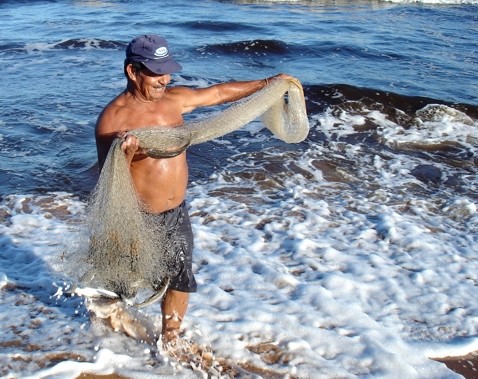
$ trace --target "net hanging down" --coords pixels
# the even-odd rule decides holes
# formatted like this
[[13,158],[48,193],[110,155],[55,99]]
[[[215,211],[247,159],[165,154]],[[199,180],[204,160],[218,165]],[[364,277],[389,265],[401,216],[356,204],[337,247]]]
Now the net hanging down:
[[[123,139],[114,140],[107,157],[98,182],[92,194],[87,212],[85,252],[81,259],[80,281],[82,284],[106,289],[126,297],[132,297],[142,288],[158,288],[167,278],[175,275],[174,239],[167,236],[165,230],[150,222],[137,197],[121,145]],[[219,114],[174,128],[158,127],[143,128],[129,132],[139,139],[140,145],[151,158],[163,158],[175,156],[185,150],[188,146],[201,143],[224,135],[242,127],[260,116],[263,124],[278,138],[288,143],[299,143],[307,137],[309,129],[302,86],[298,79],[286,79],[278,78],[256,93],[235,103]]]

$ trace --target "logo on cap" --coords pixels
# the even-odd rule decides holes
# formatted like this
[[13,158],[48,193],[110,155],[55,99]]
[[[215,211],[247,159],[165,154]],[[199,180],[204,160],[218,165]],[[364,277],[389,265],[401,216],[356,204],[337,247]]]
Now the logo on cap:
[[164,47],[160,47],[154,52],[154,56],[157,58],[164,58],[168,56],[168,51],[167,47],[166,47],[162,46]]

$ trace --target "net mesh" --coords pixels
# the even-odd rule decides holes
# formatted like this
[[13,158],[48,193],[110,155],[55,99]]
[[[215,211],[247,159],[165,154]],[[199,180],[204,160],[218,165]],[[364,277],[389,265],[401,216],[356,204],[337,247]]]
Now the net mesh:
[[[98,181],[88,205],[82,246],[87,248],[75,254],[77,274],[81,283],[110,290],[127,297],[134,296],[140,288],[153,287],[175,274],[175,252],[174,239],[167,235],[164,229],[149,220],[136,194],[125,156],[121,149],[122,139],[116,139],[110,149]],[[309,129],[302,86],[297,79],[276,79],[254,94],[235,103],[220,114],[175,128],[155,127],[138,129],[130,132],[139,139],[141,148],[152,158],[167,158],[179,154],[189,146],[207,141],[229,133],[247,124],[260,116],[265,126],[280,139],[288,143],[296,143],[306,139]]]

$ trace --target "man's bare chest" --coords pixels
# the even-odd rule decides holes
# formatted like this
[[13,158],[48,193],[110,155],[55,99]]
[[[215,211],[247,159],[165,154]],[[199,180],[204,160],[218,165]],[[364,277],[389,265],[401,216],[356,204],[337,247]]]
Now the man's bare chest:
[[131,130],[144,127],[156,126],[171,127],[177,126],[183,124],[183,117],[179,112],[175,112],[171,109],[162,109],[165,107],[157,107],[150,109],[145,108],[139,109],[131,109],[126,115],[126,119],[127,129]]

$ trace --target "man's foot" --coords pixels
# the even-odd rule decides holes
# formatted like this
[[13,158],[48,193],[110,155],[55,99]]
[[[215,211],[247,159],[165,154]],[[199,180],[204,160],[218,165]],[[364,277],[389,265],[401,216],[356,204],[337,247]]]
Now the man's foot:
[[179,333],[182,321],[187,309],[189,294],[175,290],[168,289],[162,303],[162,337],[163,343],[170,343],[178,338]]
[[178,344],[180,332],[179,329],[172,329],[172,328],[162,332],[161,339],[163,346],[174,346]]

